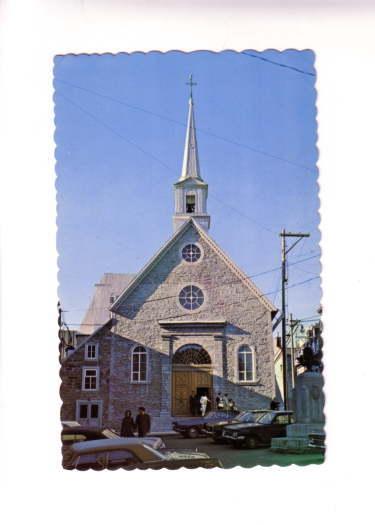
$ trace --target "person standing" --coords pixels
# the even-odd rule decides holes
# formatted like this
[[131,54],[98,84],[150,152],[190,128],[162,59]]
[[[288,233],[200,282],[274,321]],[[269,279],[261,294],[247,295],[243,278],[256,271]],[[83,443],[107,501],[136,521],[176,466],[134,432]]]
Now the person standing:
[[123,420],[122,419],[121,429],[120,433],[121,437],[134,437],[134,435],[135,423],[130,410],[126,410],[125,413]]
[[193,390],[189,398],[189,404],[190,414],[193,416],[195,416],[195,395]]
[[223,402],[223,409],[227,411],[229,410],[229,400],[227,392],[225,395],[224,393]]
[[138,432],[138,437],[144,437],[149,433],[151,426],[151,420],[144,407],[139,407],[139,411],[137,416],[136,419],[136,424]]
[[210,401],[207,396],[206,394],[203,394],[200,399],[201,413],[203,418],[205,416],[207,408],[207,404],[211,402]]
[[200,412],[200,397],[198,393],[199,392],[197,392],[194,397],[194,416],[199,416]]
[[223,400],[221,392],[219,392],[215,400],[216,402],[216,406],[217,410],[223,410],[224,407]]

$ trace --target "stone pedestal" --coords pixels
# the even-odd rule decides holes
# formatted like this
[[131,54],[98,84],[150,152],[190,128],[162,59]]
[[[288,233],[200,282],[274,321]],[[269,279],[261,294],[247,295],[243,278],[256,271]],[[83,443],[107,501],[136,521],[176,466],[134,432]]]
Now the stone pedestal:
[[283,438],[276,438],[272,439],[271,449],[278,452],[289,452],[303,453],[312,450],[309,444],[309,434],[313,433],[324,434],[324,400],[323,385],[324,381],[322,375],[318,372],[311,372],[307,371],[297,376],[294,394],[296,423],[287,426],[287,437]]

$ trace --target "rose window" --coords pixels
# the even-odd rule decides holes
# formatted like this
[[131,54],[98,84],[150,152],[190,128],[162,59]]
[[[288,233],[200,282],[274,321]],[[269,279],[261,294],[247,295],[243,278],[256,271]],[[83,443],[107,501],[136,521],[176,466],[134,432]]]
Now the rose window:
[[182,256],[185,261],[190,262],[195,262],[199,260],[201,256],[201,251],[199,247],[197,245],[193,244],[188,244],[183,248],[182,252]]
[[201,289],[194,285],[185,286],[181,291],[179,295],[179,300],[181,305],[185,308],[189,310],[194,310],[198,308],[203,305],[204,301],[204,295]]

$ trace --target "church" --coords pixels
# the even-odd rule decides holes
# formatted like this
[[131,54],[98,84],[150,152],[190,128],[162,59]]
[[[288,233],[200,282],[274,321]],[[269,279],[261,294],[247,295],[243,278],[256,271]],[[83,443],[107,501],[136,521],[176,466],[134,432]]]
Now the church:
[[[144,406],[152,418],[152,431],[170,430],[173,418],[190,416],[189,398],[193,394],[206,394],[213,405],[218,392],[228,394],[240,409],[269,407],[270,400],[275,396],[274,354],[272,332],[272,321],[277,309],[242,270],[226,255],[209,234],[211,218],[208,212],[208,186],[202,177],[198,156],[193,97],[190,92],[185,146],[181,176],[174,186],[173,235],[137,274],[106,274],[97,286],[93,300],[81,326],[81,331],[86,337],[62,363],[61,374],[62,420],[74,420],[87,425],[111,427],[118,430],[125,410],[130,409],[135,414],[139,406]],[[99,325],[94,331],[92,325]]]

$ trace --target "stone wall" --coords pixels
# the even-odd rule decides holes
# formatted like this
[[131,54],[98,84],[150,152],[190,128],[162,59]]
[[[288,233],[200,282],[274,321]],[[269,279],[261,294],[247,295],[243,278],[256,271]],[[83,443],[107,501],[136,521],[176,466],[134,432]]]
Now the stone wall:
[[[271,314],[255,295],[230,269],[227,265],[191,225],[149,273],[141,283],[123,302],[114,316],[114,322],[111,328],[101,330],[95,337],[100,343],[100,354],[99,361],[101,377],[100,395],[103,399],[103,424],[118,429],[125,409],[130,408],[134,413],[139,405],[144,405],[153,418],[155,429],[162,412],[163,425],[168,423],[166,392],[170,391],[172,354],[184,344],[193,343],[202,345],[210,355],[213,365],[214,396],[219,391],[229,394],[241,408],[257,408],[269,406],[269,401],[275,394]],[[62,414],[64,419],[75,419],[75,400],[92,394],[81,392],[81,368],[83,364],[83,351],[79,350],[64,363],[62,395],[65,402]],[[221,319],[228,321],[219,338],[216,330],[198,337],[193,333],[175,334],[172,344],[162,338],[163,331],[159,323],[160,319],[172,321],[214,320]],[[239,384],[237,376],[237,354],[240,344],[247,344],[253,347],[256,353],[256,381],[245,385]],[[136,345],[143,345],[148,349],[150,368],[148,384],[131,384],[131,350]],[[178,300],[179,291],[187,284],[197,284],[205,293],[205,302],[198,311],[191,313],[181,307]],[[181,250],[186,243],[196,242],[202,248],[203,256],[199,262],[190,264],[181,260]]]

